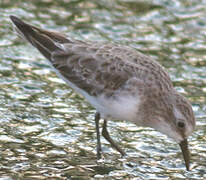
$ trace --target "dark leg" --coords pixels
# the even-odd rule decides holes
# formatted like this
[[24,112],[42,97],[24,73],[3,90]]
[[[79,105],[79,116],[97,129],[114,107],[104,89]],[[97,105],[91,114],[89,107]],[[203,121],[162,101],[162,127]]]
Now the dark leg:
[[97,139],[97,159],[100,159],[101,157],[101,150],[102,152],[101,148],[100,135],[99,127],[100,113],[96,112],[95,115],[95,123],[96,127]]
[[116,149],[119,153],[121,153],[122,156],[126,155],[126,154],[113,140],[110,136],[107,130],[107,122],[105,119],[104,122],[102,132],[103,137],[110,143],[112,147]]

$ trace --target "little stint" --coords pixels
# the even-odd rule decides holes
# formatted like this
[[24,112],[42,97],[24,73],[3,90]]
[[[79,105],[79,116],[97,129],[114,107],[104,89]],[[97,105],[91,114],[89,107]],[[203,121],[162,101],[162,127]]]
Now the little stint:
[[97,158],[101,158],[101,148],[99,124],[100,118],[104,119],[102,131],[103,137],[122,155],[126,154],[111,138],[107,130],[107,123],[108,119],[129,121],[139,126],[151,127],[173,139],[180,145],[187,170],[189,170],[190,159],[187,138],[195,130],[195,119],[191,105],[188,100],[178,93],[174,88],[168,74],[160,64],[149,57],[141,53],[130,47],[106,42],[105,43],[99,42],[81,41],[68,38],[59,33],[43,30],[26,23],[14,16],[10,16],[16,30],[20,36],[29,42],[43,54],[48,60],[51,65],[59,76],[66,81],[66,83],[78,93],[84,96],[96,110],[95,119],[97,138]]

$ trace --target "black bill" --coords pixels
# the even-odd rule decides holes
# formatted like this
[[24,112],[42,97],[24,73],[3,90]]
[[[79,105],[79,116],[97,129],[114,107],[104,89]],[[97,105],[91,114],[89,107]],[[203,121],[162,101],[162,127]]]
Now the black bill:
[[179,144],[181,148],[183,156],[185,163],[185,164],[187,171],[189,171],[190,159],[190,152],[189,152],[187,139],[186,139],[181,142]]

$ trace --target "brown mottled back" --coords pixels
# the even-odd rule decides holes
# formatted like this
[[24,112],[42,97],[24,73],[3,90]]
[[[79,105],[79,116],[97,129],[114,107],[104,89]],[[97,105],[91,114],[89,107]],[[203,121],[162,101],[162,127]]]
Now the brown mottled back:
[[159,64],[154,61],[150,58],[136,51],[131,48],[114,44],[89,42],[73,41],[75,42],[66,44],[63,51],[57,51],[52,54],[52,63],[54,67],[58,69],[64,77],[68,78],[71,82],[75,84],[80,88],[86,90],[89,94],[93,95],[97,95],[103,91],[111,95],[113,91],[124,87],[128,81],[132,78],[136,78],[138,80],[143,82],[149,89],[154,91],[158,90],[164,91],[168,91],[171,89],[172,85],[168,75]]

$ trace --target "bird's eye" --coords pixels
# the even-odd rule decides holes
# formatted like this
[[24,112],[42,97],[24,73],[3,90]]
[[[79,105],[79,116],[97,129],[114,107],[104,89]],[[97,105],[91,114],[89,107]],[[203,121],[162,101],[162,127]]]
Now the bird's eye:
[[179,128],[184,128],[185,127],[185,123],[180,121],[177,123],[177,124]]

